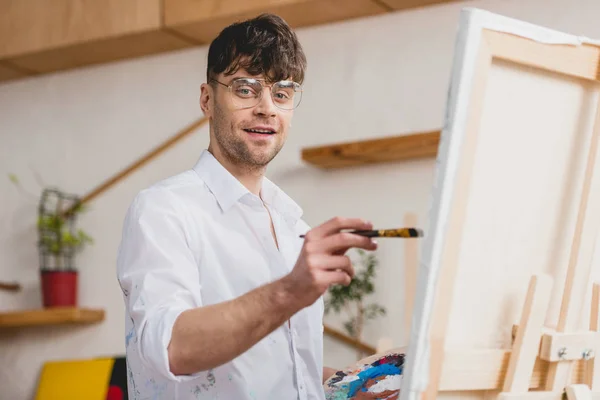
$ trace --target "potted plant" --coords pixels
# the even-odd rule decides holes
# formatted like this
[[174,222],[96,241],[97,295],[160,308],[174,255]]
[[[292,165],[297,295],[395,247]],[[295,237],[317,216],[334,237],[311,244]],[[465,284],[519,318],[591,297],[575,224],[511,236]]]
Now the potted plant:
[[[43,306],[47,308],[52,307],[78,306],[78,272],[74,262],[75,255],[83,249],[85,245],[93,243],[93,239],[84,231],[76,228],[77,217],[84,209],[78,196],[67,194],[55,188],[45,188],[39,199],[37,221],[37,230],[38,238],[37,243],[39,256],[42,297]],[[18,187],[18,179],[12,174],[10,178]]]
[[[351,282],[348,286],[339,285],[335,285],[329,288],[327,297],[325,301],[325,313],[329,314],[332,310],[338,313],[344,310],[348,319],[344,322],[344,327],[347,333],[353,338],[358,341],[362,341],[362,335],[366,322],[380,316],[385,315],[386,311],[384,307],[376,303],[367,303],[367,297],[373,293],[375,289],[373,278],[375,277],[378,261],[374,253],[368,253],[361,249],[357,249],[360,259],[360,263],[354,263],[355,275]],[[357,352],[357,360],[363,359],[363,351],[359,349]]]

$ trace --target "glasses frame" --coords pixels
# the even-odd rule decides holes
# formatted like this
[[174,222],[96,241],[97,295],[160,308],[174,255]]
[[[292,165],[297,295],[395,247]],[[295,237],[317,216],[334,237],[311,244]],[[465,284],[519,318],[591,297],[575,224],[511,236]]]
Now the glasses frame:
[[[230,84],[226,84],[214,78],[210,78],[210,80],[223,86],[227,88],[230,95],[235,103],[234,95],[232,91],[232,88],[235,82],[241,80],[253,80],[259,82],[262,88],[257,98],[257,103],[251,106],[243,107],[238,107],[238,109],[247,109],[252,108],[259,104],[262,99],[263,93],[265,88],[269,88],[270,95],[274,105],[278,108],[285,111],[290,111],[294,110],[299,107],[302,100],[302,96],[303,90],[302,86],[296,82],[287,80],[279,81],[267,86],[265,79],[252,78],[244,77],[240,77],[232,80]],[[273,86],[281,82],[292,82],[298,85],[299,89],[294,91],[301,94],[300,100],[296,106],[289,109],[280,107],[277,103],[273,98],[273,92],[272,90]]]

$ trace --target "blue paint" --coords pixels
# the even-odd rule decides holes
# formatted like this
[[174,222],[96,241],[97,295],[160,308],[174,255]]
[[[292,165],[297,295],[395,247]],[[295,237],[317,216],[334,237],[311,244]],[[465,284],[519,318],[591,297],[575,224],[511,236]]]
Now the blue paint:
[[349,383],[349,389],[348,396],[354,396],[358,390],[362,388],[362,391],[367,391],[367,389],[362,387],[367,381],[376,377],[381,376],[398,375],[402,373],[402,369],[395,365],[389,364],[381,364],[362,371],[357,375],[359,379],[353,381]]
[[126,339],[126,347],[130,345],[129,344],[130,341],[133,337],[134,333],[134,329],[130,329],[132,330],[127,334]]
[[[330,378],[326,391],[326,400],[342,400],[355,398],[357,393],[373,393],[370,388],[364,387],[371,383],[375,383],[380,380],[388,377],[402,375],[404,364],[404,354],[388,354],[370,364],[363,365],[358,369],[353,369],[342,371],[338,371],[334,377]],[[356,379],[344,382],[340,382],[350,376]]]

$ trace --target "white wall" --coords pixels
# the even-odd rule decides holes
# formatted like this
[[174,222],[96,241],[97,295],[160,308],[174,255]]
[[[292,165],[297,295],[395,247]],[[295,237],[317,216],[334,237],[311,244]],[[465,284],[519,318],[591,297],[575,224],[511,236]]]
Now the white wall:
[[[405,211],[416,212],[425,227],[434,159],[325,172],[301,163],[300,149],[307,146],[441,128],[459,9],[468,4],[572,33],[600,38],[600,3],[596,0],[479,0],[381,16],[298,31],[309,61],[304,99],[295,116],[291,138],[270,169],[268,175],[304,207],[306,220],[313,226],[335,215],[358,216],[371,219],[378,227],[400,226]],[[206,47],[8,83],[0,86],[0,280],[18,280],[24,287],[23,293],[0,293],[0,311],[40,307],[38,263],[35,245],[36,200],[18,193],[5,176],[9,173],[17,174],[28,191],[38,194],[41,188],[36,179],[82,195],[201,115],[197,104],[199,87],[205,76]],[[93,327],[47,327],[0,332],[0,399],[32,399],[43,361],[122,354],[124,350],[122,298],[115,279],[115,258],[124,212],[135,193],[155,181],[191,167],[208,141],[205,127],[160,158],[91,203],[92,210],[79,222],[97,241],[77,259],[81,269],[80,303],[84,306],[106,308],[107,319]],[[388,308],[388,315],[367,327],[365,340],[374,344],[380,335],[392,336],[396,345],[404,344],[402,242],[393,240],[380,240],[379,258],[381,266],[377,281],[376,300]],[[326,364],[342,368],[354,359],[352,350],[326,338]],[[329,323],[340,326],[337,318],[326,318]]]

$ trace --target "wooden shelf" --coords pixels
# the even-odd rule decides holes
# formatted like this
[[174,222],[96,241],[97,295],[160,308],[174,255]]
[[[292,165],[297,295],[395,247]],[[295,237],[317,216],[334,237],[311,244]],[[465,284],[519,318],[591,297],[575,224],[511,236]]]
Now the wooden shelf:
[[324,324],[324,333],[344,343],[369,354],[373,354],[376,353],[376,348],[365,343],[357,340],[336,329]]
[[348,167],[360,165],[399,161],[429,157],[435,157],[437,154],[440,135],[440,130],[407,135],[402,135],[362,141],[352,142],[306,148],[302,150],[302,159],[306,162],[321,168],[328,169]]
[[0,290],[11,291],[15,291],[13,292],[20,291],[21,289],[21,285],[15,282],[4,282],[0,281]]
[[54,325],[75,324],[90,324],[102,321],[105,316],[104,310],[98,309],[73,308],[68,307],[53,308],[33,310],[23,310],[7,312],[0,312],[0,329],[5,328],[12,328],[34,326]]

